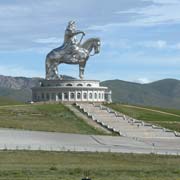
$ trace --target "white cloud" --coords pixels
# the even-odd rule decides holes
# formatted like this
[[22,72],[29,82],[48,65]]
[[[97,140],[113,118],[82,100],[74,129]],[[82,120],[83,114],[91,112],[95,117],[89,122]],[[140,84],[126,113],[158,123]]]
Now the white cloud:
[[164,40],[159,40],[155,41],[150,41],[140,42],[138,43],[139,45],[144,47],[151,48],[163,49],[168,47],[168,45],[166,41]]
[[158,40],[155,45],[159,48],[162,49],[162,48],[166,48],[167,46],[167,42],[162,40]]
[[180,23],[180,10],[179,12],[180,6],[180,1],[178,0],[153,0],[154,4],[150,6],[142,8],[137,8],[126,11],[121,11],[116,13],[121,14],[123,13],[128,14],[134,14],[132,13],[139,15],[139,18],[129,24],[140,25],[154,25],[164,23]]
[[[161,3],[166,4],[168,5],[169,4],[175,4],[179,3],[179,0],[151,0],[155,3],[158,3],[163,4]],[[149,0],[145,0],[143,1],[147,1]]]
[[147,78],[139,78],[136,80],[134,80],[134,82],[142,84],[147,84],[151,82],[153,82]]
[[[123,26],[153,26],[161,24],[165,24],[180,23],[180,10],[179,12],[180,6],[180,1],[178,0],[152,0],[153,4],[148,6],[132,8],[128,10],[123,10],[115,12],[114,13],[115,15],[119,15],[120,18],[123,15],[130,18],[126,21],[121,21],[112,23],[108,23],[101,25],[92,25],[87,28],[89,30],[99,31],[103,31],[107,32],[110,28],[111,29]],[[149,0],[145,0],[143,1],[147,1]]]
[[172,46],[174,49],[180,50],[180,42]]
[[[136,42],[124,39],[118,39],[118,41],[112,40],[103,41],[103,47],[110,49],[112,51],[104,52],[104,53],[112,55],[115,53],[119,53],[120,48],[121,50],[125,49],[132,50],[132,52],[134,48],[150,48],[162,50],[167,49],[167,48],[173,50],[180,49],[180,43],[176,44],[171,44],[166,41],[167,40],[163,40],[145,41],[140,41]],[[137,51],[133,53],[135,57],[135,55],[144,55],[143,50],[139,51]],[[120,53],[122,54],[126,53],[125,51],[123,52]]]
[[30,8],[27,6],[21,6],[13,4],[9,4],[3,5],[1,3],[0,8],[0,18],[5,17],[13,17],[11,18],[15,17],[19,17],[23,15],[28,14],[30,12]]
[[117,50],[120,49],[127,49],[131,48],[132,45],[130,41],[126,39],[118,39],[118,41],[112,40],[104,40],[102,43],[103,46],[107,46],[108,48],[117,49]]
[[176,43],[168,43],[167,41],[163,40],[157,40],[155,41],[147,41],[139,42],[135,45],[133,46],[139,46],[147,48],[163,49],[176,50],[180,50],[180,42]]
[[54,37],[51,37],[47,38],[42,38],[34,40],[34,42],[42,44],[55,44],[60,43],[64,40],[61,38]]

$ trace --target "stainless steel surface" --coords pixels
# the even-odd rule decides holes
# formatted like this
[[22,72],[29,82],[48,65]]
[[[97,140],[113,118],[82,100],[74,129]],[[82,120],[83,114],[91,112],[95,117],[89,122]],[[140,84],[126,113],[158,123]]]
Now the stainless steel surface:
[[[86,64],[87,61],[91,55],[90,55],[92,51],[95,51],[93,55],[99,53],[100,51],[100,39],[98,38],[91,38],[82,43],[81,42],[85,34],[83,31],[76,30],[75,22],[74,21],[70,21],[65,31],[64,40],[64,41],[63,45],[59,47],[54,49],[50,52],[47,54],[46,61],[46,79],[49,80],[54,80],[62,78],[60,77],[58,71],[58,66],[63,63],[70,64],[79,64],[79,75],[80,79],[83,79],[84,75],[84,71]],[[82,36],[79,42],[77,40],[77,36],[78,34],[82,34]]]

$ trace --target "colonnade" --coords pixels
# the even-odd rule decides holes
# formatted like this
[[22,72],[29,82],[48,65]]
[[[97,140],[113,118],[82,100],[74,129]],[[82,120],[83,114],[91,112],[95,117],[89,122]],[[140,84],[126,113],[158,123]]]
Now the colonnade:
[[87,90],[89,91],[81,90],[83,91],[73,91],[55,92],[37,92],[37,91],[33,93],[33,101],[37,102],[42,101],[84,101],[101,102],[105,101],[105,96],[104,91],[94,91],[96,90],[91,91]]

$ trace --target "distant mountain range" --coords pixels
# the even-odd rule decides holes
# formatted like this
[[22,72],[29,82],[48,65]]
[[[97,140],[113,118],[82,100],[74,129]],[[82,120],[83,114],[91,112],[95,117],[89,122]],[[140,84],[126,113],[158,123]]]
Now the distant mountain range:
[[[31,99],[31,88],[35,86],[39,86],[39,81],[43,78],[34,78],[20,77],[16,77],[6,76],[0,75],[0,96],[5,97],[11,98],[11,99],[20,101],[25,102],[30,101]],[[63,79],[76,79],[74,78],[69,76],[63,75]]]
[[[162,80],[147,84],[142,84],[130,82],[119,80],[110,80],[102,82],[101,81],[101,85],[109,87],[112,91],[112,98],[113,102],[119,102],[123,103],[150,106],[155,106],[180,109],[180,80],[168,79]],[[6,97],[20,101],[27,101],[31,100],[31,87],[38,86],[40,78],[13,77],[0,75],[0,96]],[[64,76],[65,79],[72,79],[72,77]]]
[[13,77],[0,75],[0,96],[7,97],[16,100],[25,102],[31,100],[31,89],[33,86],[37,86],[40,79],[41,78],[35,78],[17,77]]
[[146,106],[153,106],[171,108],[175,108],[180,109],[180,82],[179,80],[171,79],[166,79],[158,81],[147,84],[143,84],[128,82],[120,80],[110,80],[102,82],[101,85],[109,87],[112,91],[112,98],[113,102],[118,102],[130,104],[134,104]]

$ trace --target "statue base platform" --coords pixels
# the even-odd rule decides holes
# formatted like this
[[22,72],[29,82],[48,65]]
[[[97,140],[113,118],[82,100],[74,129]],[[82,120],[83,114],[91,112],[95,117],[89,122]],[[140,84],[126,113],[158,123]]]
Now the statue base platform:
[[35,102],[44,102],[48,101],[61,102],[111,102],[111,91],[109,91],[107,87],[104,87],[100,86],[100,81],[96,80],[76,80],[72,79],[74,80],[41,80],[40,83],[39,87],[36,87],[32,88],[32,101]]

